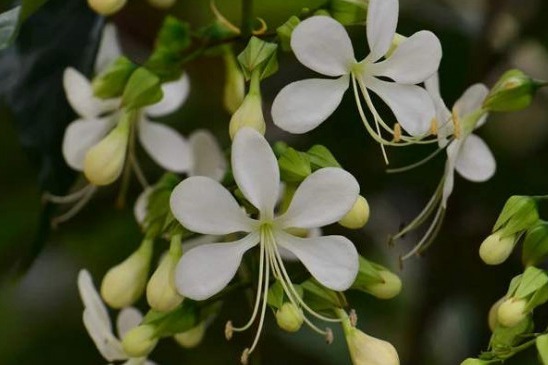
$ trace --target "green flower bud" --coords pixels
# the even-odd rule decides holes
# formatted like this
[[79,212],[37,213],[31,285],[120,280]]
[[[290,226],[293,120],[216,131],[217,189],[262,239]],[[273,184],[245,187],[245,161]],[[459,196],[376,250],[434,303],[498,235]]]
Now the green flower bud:
[[518,111],[526,108],[530,105],[535,94],[538,89],[542,84],[535,81],[519,69],[510,70],[503,74],[499,80],[492,89],[483,104],[483,108],[489,111],[502,112]]
[[84,161],[84,174],[91,183],[98,186],[108,185],[118,179],[123,169],[125,163],[131,125],[130,124],[129,115],[124,114],[117,126],[104,138],[98,143],[87,151]]
[[178,344],[184,348],[193,348],[197,346],[201,343],[203,339],[205,334],[206,328],[205,322],[201,322],[200,324],[193,328],[187,331],[174,335],[174,338]]
[[175,4],[176,0],[148,0],[149,4],[157,8],[163,9],[167,9],[171,7]]
[[276,29],[276,31],[281,49],[285,52],[291,51],[291,47],[290,43],[291,37],[293,31],[300,23],[300,19],[296,16],[291,16],[286,22]]
[[155,327],[151,325],[139,325],[126,333],[122,341],[122,345],[125,352],[130,357],[145,357],[153,350],[157,343],[158,339],[155,334]]
[[299,183],[301,182],[312,173],[312,170],[309,158],[307,154],[298,151],[288,146],[278,160],[282,180],[286,182],[295,182]]
[[378,272],[378,273],[382,279],[382,282],[375,282],[368,285],[367,291],[374,296],[380,299],[391,299],[398,295],[401,291],[402,285],[401,279],[395,274],[387,270],[383,270]]
[[503,263],[509,257],[512,252],[516,242],[516,236],[514,235],[502,237],[500,230],[488,236],[480,246],[479,250],[479,254],[481,258],[486,264],[491,265],[497,265]]
[[396,350],[393,345],[386,341],[381,340],[368,335],[353,327],[345,330],[345,335],[353,365],[399,365],[399,358]]
[[338,223],[344,227],[351,229],[358,229],[363,227],[368,222],[370,215],[370,210],[369,205],[367,201],[364,197],[360,195],[357,199],[350,211],[341,219]]
[[125,57],[120,57],[113,63],[102,73],[93,79],[92,84],[93,91],[96,96],[100,98],[111,98],[118,97],[122,94],[127,83],[132,74],[135,70],[137,66]]
[[109,270],[103,279],[101,287],[101,295],[106,303],[113,308],[117,309],[129,306],[136,302],[143,293],[147,282],[147,278],[153,249],[153,242],[150,240],[145,240],[137,250],[125,260],[121,263]]
[[469,358],[465,360],[459,365],[486,365],[490,363],[487,361],[474,358]]
[[252,89],[246,96],[243,102],[231,118],[229,126],[229,133],[231,138],[233,139],[238,131],[242,128],[249,127],[258,131],[259,133],[264,134],[266,130],[266,126],[262,109],[262,100],[260,92],[258,88],[258,79],[257,81],[257,85],[255,90]]
[[162,100],[163,96],[163,91],[162,91],[160,78],[144,67],[140,67],[133,72],[129,78],[123,92],[122,99],[122,105],[128,109],[136,109],[157,103]]
[[498,322],[498,310],[500,306],[506,299],[506,297],[503,297],[493,304],[489,311],[488,318],[488,324],[491,331],[494,332],[497,326]]
[[282,329],[288,332],[297,332],[301,327],[303,323],[303,315],[302,310],[291,303],[285,302],[276,312],[275,316],[278,326]]
[[177,307],[184,299],[177,291],[174,282],[174,274],[176,266],[181,256],[182,252],[176,253],[167,252],[162,258],[157,268],[148,282],[146,290],[147,301],[152,309],[162,312],[170,311]]
[[501,303],[498,309],[498,322],[502,325],[506,327],[513,327],[520,323],[527,316],[526,309],[527,302],[526,300],[514,298],[513,297],[507,299]]
[[366,21],[367,13],[367,4],[365,1],[357,0],[331,0],[329,4],[329,10],[333,18],[339,22],[344,25],[355,25]]
[[245,78],[238,65],[232,50],[224,52],[223,58],[225,65],[225,74],[224,95],[223,100],[225,109],[231,114],[235,113],[243,102],[245,95]]
[[503,235],[508,236],[519,232],[528,229],[538,222],[539,217],[535,200],[533,198],[526,196],[512,196],[507,200],[494,226],[493,231],[494,232],[501,230]]
[[117,12],[123,8],[127,0],[88,0],[88,4],[90,8],[99,14],[106,16],[111,15]]

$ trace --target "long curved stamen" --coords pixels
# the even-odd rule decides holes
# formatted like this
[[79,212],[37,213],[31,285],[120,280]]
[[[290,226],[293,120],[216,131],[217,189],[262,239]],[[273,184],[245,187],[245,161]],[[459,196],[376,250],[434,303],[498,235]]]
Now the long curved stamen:
[[150,186],[140,165],[135,155],[134,151],[130,151],[129,157],[129,161],[132,167],[136,177],[143,189],[147,189]]
[[423,165],[432,159],[436,156],[442,151],[444,150],[443,148],[439,148],[425,158],[419,161],[409,165],[402,167],[398,168],[388,169],[385,171],[388,173],[399,173],[409,171]]
[[430,226],[425,234],[419,243],[408,253],[401,258],[402,262],[408,259],[412,256],[418,253],[425,244],[427,242],[433,237],[435,236],[435,233],[443,220],[442,219],[445,209],[440,205],[437,210],[433,220]]
[[96,186],[90,185],[91,188],[88,189],[79,201],[66,212],[63,214],[53,218],[51,222],[52,226],[56,226],[61,223],[65,222],[73,217],[79,213],[85,206],[89,201],[97,189]]
[[89,190],[94,188],[94,186],[90,184],[86,184],[83,188],[68,195],[62,196],[55,195],[48,192],[44,193],[42,198],[44,202],[51,202],[57,204],[66,204],[75,202],[79,200],[83,196],[87,194]]

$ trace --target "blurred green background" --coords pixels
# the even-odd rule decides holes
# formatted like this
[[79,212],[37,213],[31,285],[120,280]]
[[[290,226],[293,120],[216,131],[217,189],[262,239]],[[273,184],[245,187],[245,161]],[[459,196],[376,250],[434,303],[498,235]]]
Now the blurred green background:
[[[458,177],[443,229],[425,257],[409,260],[399,272],[405,285],[402,294],[392,301],[380,301],[361,293],[348,294],[360,317],[360,327],[368,333],[396,344],[403,365],[454,365],[486,348],[490,336],[485,317],[491,305],[505,293],[509,280],[522,270],[517,251],[507,263],[494,268],[484,265],[476,254],[480,243],[489,233],[500,209],[510,194],[548,194],[548,94],[541,92],[527,111],[503,115],[492,115],[485,127],[477,131],[491,147],[497,159],[497,174],[484,184],[473,184]],[[118,185],[103,189],[77,217],[50,233],[45,248],[25,275],[18,274],[16,263],[31,251],[37,235],[42,206],[40,184],[39,151],[28,154],[24,147],[43,137],[52,119],[42,109],[30,110],[32,123],[19,123],[5,104],[0,117],[0,364],[105,364],[81,324],[82,307],[76,290],[77,270],[88,267],[97,284],[106,271],[134,250],[142,237],[132,215],[132,202],[140,191],[134,180],[126,209],[114,209]],[[538,79],[548,79],[548,3],[544,0],[401,0],[399,32],[408,36],[419,29],[433,30],[442,41],[444,56],[441,67],[442,94],[450,106],[471,83],[484,82],[491,86],[505,69],[518,67]],[[443,172],[443,156],[424,166],[406,174],[387,175],[379,148],[366,134],[349,92],[342,105],[326,123],[306,136],[290,136],[269,123],[267,135],[271,141],[282,139],[297,148],[307,148],[316,143],[327,145],[343,165],[359,179],[363,194],[370,202],[373,217],[364,230],[347,233],[363,254],[398,270],[398,257],[410,248],[417,235],[393,247],[387,247],[387,237],[420,211],[435,188]],[[187,66],[193,89],[187,103],[178,113],[164,119],[186,135],[197,128],[210,128],[227,148],[229,115],[222,109],[223,64],[219,58],[202,58]],[[236,336],[229,344],[223,339],[223,323],[228,319],[243,320],[245,301],[236,296],[230,298],[200,348],[183,351],[173,342],[164,340],[151,356],[160,364],[236,364],[242,349],[251,341],[252,331]],[[294,335],[281,334],[269,316],[260,356],[260,364],[348,364],[349,360],[342,334],[337,332],[335,344],[328,346],[306,329]],[[124,49],[137,60],[146,55],[165,12],[154,9],[143,0],[130,0],[125,9],[111,19],[119,26]],[[286,52],[280,56],[280,72],[263,83],[264,108],[267,118],[273,97],[286,83],[313,75]],[[273,29],[304,7],[315,7],[323,1],[289,0],[256,0],[255,12]],[[171,12],[198,28],[212,19],[207,0],[179,0]],[[402,166],[428,155],[429,148],[418,147],[389,151],[392,166]],[[239,23],[240,1],[217,0],[218,9],[229,19]],[[367,49],[363,25],[350,27],[356,51],[364,55]],[[55,69],[41,71],[42,76],[60,84],[60,73],[66,59],[50,60]],[[516,365],[538,365],[533,350],[507,362]],[[150,178],[162,173],[142,154]],[[537,324],[546,326],[548,315],[542,306],[537,312]],[[32,86],[16,98],[36,98]],[[70,114],[59,115],[58,126],[71,122]],[[23,42],[37,36],[22,29]],[[43,103],[65,106],[63,101],[44,99]],[[63,6],[63,1],[51,0],[46,7]],[[0,89],[5,94],[10,83],[6,82]],[[21,76],[16,72],[9,75],[11,81]],[[42,35],[55,41],[56,33]],[[326,230],[343,232],[332,226]]]

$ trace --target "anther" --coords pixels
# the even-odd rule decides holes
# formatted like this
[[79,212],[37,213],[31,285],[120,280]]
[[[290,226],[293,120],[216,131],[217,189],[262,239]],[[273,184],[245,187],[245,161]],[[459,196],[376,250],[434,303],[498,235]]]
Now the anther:
[[246,348],[243,352],[241,356],[241,362],[243,365],[247,365],[248,364],[249,356],[250,353],[249,348]]
[[225,326],[225,337],[227,341],[231,340],[231,339],[233,336],[233,326],[232,321],[227,321],[227,322]]
[[433,118],[431,122],[430,131],[431,134],[435,136],[438,134],[438,122],[436,118]]
[[453,109],[452,112],[452,119],[454,126],[454,135],[456,139],[459,139],[461,135],[461,131],[460,120],[458,115],[455,109]]
[[394,128],[394,134],[393,140],[394,142],[398,142],[401,140],[402,134],[401,126],[399,123],[395,123]]
[[356,327],[358,319],[358,317],[356,311],[353,309],[351,309],[349,314],[349,318],[350,322],[353,327]]
[[325,340],[328,345],[331,345],[333,343],[334,339],[333,330],[332,332],[331,328],[327,327],[326,329]]

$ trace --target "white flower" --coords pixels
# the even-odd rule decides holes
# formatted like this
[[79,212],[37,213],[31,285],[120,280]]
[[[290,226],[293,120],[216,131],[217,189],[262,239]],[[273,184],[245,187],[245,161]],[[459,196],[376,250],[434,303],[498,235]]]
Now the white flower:
[[437,118],[441,126],[439,136],[440,146],[447,146],[447,136],[454,134],[455,138],[447,147],[447,159],[444,178],[442,197],[442,207],[445,208],[454,186],[454,173],[455,169],[465,179],[475,182],[483,182],[488,180],[494,175],[496,168],[496,163],[492,153],[484,141],[472,132],[486,122],[487,114],[481,107],[489,92],[488,88],[482,84],[476,84],[469,87],[454,105],[451,111],[446,107],[440,95],[439,89],[438,76],[434,75],[431,79],[426,82],[426,87],[436,104]]
[[87,270],[80,270],[78,277],[78,287],[84,306],[83,318],[84,324],[89,334],[102,356],[109,362],[127,360],[124,365],[155,365],[155,363],[144,358],[129,358],[123,349],[120,339],[131,329],[139,325],[142,320],[142,315],[137,309],[130,307],[123,309],[119,314],[117,320],[117,327],[118,337],[113,333],[112,324],[109,317],[107,309],[93,284],[91,276]]
[[[101,99],[94,96],[91,84],[88,79],[73,68],[66,68],[64,75],[63,82],[68,101],[80,118],[70,124],[66,129],[62,148],[65,159],[69,166],[78,171],[83,171],[86,154],[92,147],[100,142],[116,125],[120,118],[120,98]],[[190,163],[189,149],[188,144],[180,134],[170,127],[150,121],[149,117],[160,117],[176,111],[185,101],[189,92],[189,78],[184,74],[179,80],[163,84],[162,88],[164,95],[163,99],[158,103],[145,108],[141,110],[137,123],[138,136],[141,144],[154,161],[167,170],[175,172],[183,172],[187,170]],[[100,48],[96,61],[96,72],[99,73],[120,55],[120,47],[117,41],[115,28],[108,24],[104,30]]]
[[[328,236],[302,239],[287,232],[291,228],[309,229],[337,222],[351,209],[359,194],[359,185],[353,176],[340,168],[326,168],[318,170],[305,179],[298,188],[287,211],[280,216],[275,216],[274,210],[278,199],[280,180],[280,174],[276,158],[270,146],[261,134],[249,128],[244,128],[235,135],[232,147],[232,166],[234,178],[240,190],[249,202],[259,210],[257,220],[247,216],[227,189],[213,179],[206,177],[190,177],[179,184],[172,193],[170,203],[172,212],[182,225],[198,234],[225,235],[238,232],[246,232],[245,236],[237,241],[201,245],[185,253],[177,266],[175,282],[180,294],[195,300],[205,300],[222,290],[234,276],[246,251],[259,244],[260,248],[260,264],[257,296],[252,317],[248,324],[240,328],[229,327],[228,333],[249,328],[257,315],[262,297],[260,323],[255,340],[250,349],[246,349],[242,358],[244,362],[256,346],[264,318],[270,274],[280,280],[288,297],[293,303],[315,315],[322,317],[307,307],[296,291],[288,275],[281,258],[279,249],[283,248],[293,253],[319,282],[328,288],[339,291],[345,290],[353,283],[358,271],[358,254],[352,243],[343,236]],[[308,321],[309,325],[321,333],[326,334]]]
[[[316,78],[294,82],[283,88],[274,101],[272,108],[272,116],[275,124],[283,129],[293,133],[305,133],[315,128],[332,114],[338,106],[352,78],[357,104],[361,111],[356,82],[379,127],[379,123],[389,129],[379,116],[371,101],[368,91],[375,93],[389,106],[397,120],[406,131],[414,137],[427,133],[434,114],[434,108],[427,92],[416,84],[422,83],[438,69],[442,54],[440,42],[434,34],[428,31],[419,31],[402,42],[389,57],[381,60],[389,50],[395,35],[399,9],[398,0],[370,0],[367,19],[367,36],[370,52],[366,58],[359,62],[355,58],[351,41],[343,26],[331,18],[324,16],[314,16],[300,23],[292,33],[291,46],[298,60],[307,67],[323,75],[337,78],[331,79],[322,79]],[[376,135],[372,130],[368,129],[371,134],[380,138],[380,130]],[[366,127],[370,128],[363,115]],[[383,80],[387,78],[393,82]]]

